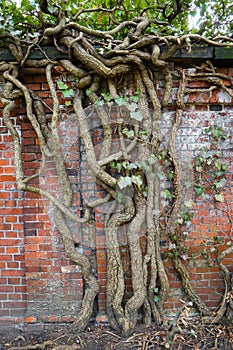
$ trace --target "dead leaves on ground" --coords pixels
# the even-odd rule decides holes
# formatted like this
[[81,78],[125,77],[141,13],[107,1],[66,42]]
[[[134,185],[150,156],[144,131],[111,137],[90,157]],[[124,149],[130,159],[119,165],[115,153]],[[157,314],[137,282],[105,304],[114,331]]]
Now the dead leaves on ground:
[[135,333],[126,339],[122,339],[119,334],[112,332],[109,327],[94,326],[86,331],[79,334],[75,334],[64,329],[59,331],[59,335],[51,331],[43,336],[43,334],[29,338],[27,335],[17,337],[10,342],[4,344],[4,349],[9,350],[77,350],[83,349],[90,350],[102,349],[105,350],[154,350],[210,350],[233,350],[233,331],[231,326],[203,325],[199,322],[194,322],[190,321],[185,324],[177,324],[176,332],[172,332],[156,326],[147,328],[139,327]]

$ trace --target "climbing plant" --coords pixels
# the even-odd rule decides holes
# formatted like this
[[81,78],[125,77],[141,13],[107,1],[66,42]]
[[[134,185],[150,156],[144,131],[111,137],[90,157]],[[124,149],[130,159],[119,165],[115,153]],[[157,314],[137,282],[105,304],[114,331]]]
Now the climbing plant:
[[[187,173],[176,146],[177,133],[182,122],[189,82],[200,80],[208,85],[207,91],[223,88],[228,95],[233,97],[231,89],[224,86],[223,81],[232,82],[226,75],[218,74],[210,63],[198,68],[198,74],[193,74],[180,67],[172,72],[169,62],[180,48],[189,51],[196,45],[231,46],[233,39],[227,36],[231,31],[232,5],[226,1],[217,2],[187,1],[124,1],[113,2],[85,1],[77,3],[69,0],[63,2],[22,0],[20,10],[15,3],[4,0],[0,6],[2,13],[0,19],[1,45],[9,49],[14,58],[13,62],[1,62],[0,67],[5,83],[1,96],[4,122],[12,136],[14,144],[16,179],[19,190],[36,193],[50,201],[54,208],[54,221],[62,239],[67,256],[81,267],[82,276],[86,286],[81,310],[75,321],[76,328],[82,329],[86,327],[92,314],[94,301],[99,289],[90,259],[76,249],[68,222],[88,223],[93,212],[103,203],[112,203],[112,211],[106,215],[105,226],[107,261],[107,295],[106,308],[111,326],[126,335],[130,334],[137,324],[139,312],[143,309],[143,323],[148,326],[152,322],[167,323],[164,304],[169,293],[169,282],[161,250],[161,235],[165,236],[170,245],[167,253],[180,277],[185,292],[196,308],[209,322],[218,321],[225,315],[232,286],[228,269],[222,263],[224,257],[233,251],[232,245],[218,255],[217,262],[224,276],[226,289],[219,313],[213,315],[195,291],[191,283],[187,267],[184,263],[187,252],[183,244],[185,239],[182,228],[192,217],[191,211],[193,200],[185,200]],[[89,169],[94,181],[103,191],[103,197],[87,202],[81,213],[74,211],[74,190],[66,169],[66,164],[60,142],[58,127],[61,114],[58,90],[66,100],[67,113],[77,119]],[[34,184],[33,180],[41,175],[41,170],[28,177],[25,172],[21,149],[21,140],[11,116],[17,98],[25,101],[27,117],[36,133],[42,157],[42,169],[48,158],[54,162],[62,191],[62,198]],[[204,193],[203,172],[210,165],[215,168],[215,176],[212,180],[213,200],[223,202],[222,188],[226,166],[219,161],[221,157],[213,149],[210,154],[202,152],[196,157],[194,166],[196,173],[193,189],[197,196]],[[24,67],[43,67],[53,102],[51,113],[47,113],[43,99],[23,83],[20,74]],[[128,248],[130,256],[132,279],[132,296],[124,301],[125,279],[118,237],[120,226],[126,226]],[[174,115],[168,142],[164,143],[161,127],[161,115],[168,106],[174,80],[178,86]],[[97,154],[88,120],[89,116],[97,117],[102,128],[102,141]],[[61,79],[54,84],[54,71],[57,66],[63,67],[63,73],[73,77],[71,85]],[[47,45],[53,46],[66,57],[58,61],[48,57],[43,49]],[[225,137],[221,129],[211,127],[207,131],[215,141]],[[146,246],[144,252],[140,243],[140,233],[143,225],[146,225]],[[42,60],[33,60],[30,55],[36,47],[45,55]],[[206,9],[209,4],[212,9],[211,16]]]

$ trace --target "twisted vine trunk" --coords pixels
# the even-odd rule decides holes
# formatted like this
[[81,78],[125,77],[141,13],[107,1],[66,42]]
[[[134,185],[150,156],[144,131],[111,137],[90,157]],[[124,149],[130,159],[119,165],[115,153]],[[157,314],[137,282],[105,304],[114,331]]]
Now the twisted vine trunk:
[[[181,160],[177,153],[176,146],[177,133],[182,120],[183,113],[184,107],[184,99],[186,84],[186,79],[184,71],[179,72],[181,75],[177,98],[177,104],[176,111],[173,123],[170,134],[169,152],[173,162],[175,175],[174,182],[174,192],[175,198],[172,212],[168,224],[167,230],[170,237],[172,240],[174,235],[179,237],[180,233],[180,225],[178,220],[180,212],[182,211],[182,205],[184,201],[185,196],[184,191],[184,171],[181,164]],[[201,314],[205,315],[209,315],[210,313],[209,309],[206,306],[201,300],[195,292],[191,284],[189,273],[179,256],[173,256],[173,263],[175,268],[181,277],[183,287],[186,293],[191,300],[197,308]]]

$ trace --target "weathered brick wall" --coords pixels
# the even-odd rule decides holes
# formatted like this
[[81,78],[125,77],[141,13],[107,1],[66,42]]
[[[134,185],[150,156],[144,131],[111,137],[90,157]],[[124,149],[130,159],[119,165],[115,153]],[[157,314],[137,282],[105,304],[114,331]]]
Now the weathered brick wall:
[[[53,222],[53,210],[47,201],[34,194],[21,192],[16,190],[12,140],[1,118],[0,160],[1,164],[0,175],[0,199],[1,203],[0,216],[0,325],[25,322],[31,323],[42,322],[70,322],[78,311],[82,297],[83,286],[79,267],[73,265],[66,257],[61,240]],[[194,216],[188,233],[189,237],[186,243],[189,248],[189,255],[195,257],[187,261],[191,275],[191,279],[197,293],[212,309],[218,305],[224,288],[224,283],[219,269],[215,266],[209,266],[202,253],[205,247],[205,240],[212,239],[216,236],[231,236],[232,228],[226,213],[218,210],[209,202],[198,198],[193,209]],[[208,140],[203,128],[216,124],[226,130],[231,141],[233,121],[233,113],[232,98],[223,91],[215,90],[208,92],[193,92],[189,94],[177,142],[177,148],[187,168],[202,147],[208,146]],[[67,114],[62,96],[60,98],[62,116],[59,130],[69,175],[75,192],[75,207],[81,214],[86,201],[96,196],[102,196],[101,190],[95,185],[88,172],[83,145],[80,138],[77,121]],[[71,224],[72,232],[75,242],[81,242],[77,248],[89,256],[96,270],[100,286],[96,309],[100,314],[105,312],[106,286],[106,256],[104,228],[104,215],[106,207],[96,209],[92,222],[84,225]],[[42,165],[37,138],[25,115],[25,107],[19,100],[14,117],[23,141],[23,158],[27,176],[33,173]],[[29,71],[22,78],[29,88],[37,92],[47,107],[48,117],[51,112],[52,102],[45,75]],[[167,309],[174,310],[180,303],[180,299],[184,297],[181,290],[181,283],[169,260],[165,260],[165,264],[172,289],[166,304]],[[48,159],[40,177],[34,180],[34,184],[55,193],[59,193],[60,188],[52,162]],[[226,143],[224,151],[228,168],[227,173],[228,203],[233,210],[233,194],[231,185],[233,181],[232,144]],[[166,141],[174,114],[174,106],[177,88],[175,86],[169,106],[163,113],[161,126]],[[128,261],[128,252],[122,229],[121,242],[121,250],[126,276],[126,292],[131,294],[131,282]],[[206,88],[206,83],[190,82],[190,88],[195,89]],[[233,76],[233,68],[221,68],[218,72]],[[98,127],[93,126],[93,136],[97,144],[99,140]],[[223,260],[232,272],[232,255]],[[142,247],[146,240],[143,231],[141,238]],[[58,75],[56,79],[62,79]]]
[[[13,151],[13,146],[11,137],[1,118],[0,121],[0,205],[0,325],[10,324],[14,324],[16,319],[21,320],[21,316],[23,316],[27,307],[26,298],[25,267],[24,244],[25,244],[23,214],[23,194],[17,190],[15,180],[14,158]],[[17,125],[17,120],[13,117],[15,125]],[[20,126],[18,130],[20,134]]]

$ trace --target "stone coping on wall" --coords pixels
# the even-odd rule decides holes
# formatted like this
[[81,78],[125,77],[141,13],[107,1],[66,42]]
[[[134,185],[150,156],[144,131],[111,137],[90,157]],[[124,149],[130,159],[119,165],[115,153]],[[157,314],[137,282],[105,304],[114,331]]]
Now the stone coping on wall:
[[[232,65],[233,59],[233,47],[207,47],[197,46],[192,48],[190,52],[185,49],[181,49],[176,52],[170,61],[178,63],[184,66],[187,66],[191,64],[197,64],[208,60],[212,62],[217,66],[222,66],[226,67]],[[46,46],[42,48],[34,48],[31,52],[29,56],[30,59],[40,60],[46,58],[54,59],[58,60],[68,58],[68,52],[66,55],[66,48],[61,46],[60,51],[53,46]],[[5,48],[0,48],[0,61],[14,61],[15,59],[12,55],[9,49]],[[162,52],[166,48],[162,47]],[[26,53],[26,47],[25,49],[25,55]]]

